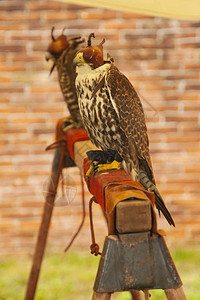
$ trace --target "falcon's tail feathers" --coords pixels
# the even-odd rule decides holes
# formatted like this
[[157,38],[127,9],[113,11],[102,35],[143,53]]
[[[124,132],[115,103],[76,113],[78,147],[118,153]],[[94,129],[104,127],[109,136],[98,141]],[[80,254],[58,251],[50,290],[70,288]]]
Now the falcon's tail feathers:
[[161,211],[162,213],[170,225],[173,225],[175,228],[175,224],[171,216],[171,215],[168,210],[157,188],[148,177],[144,171],[140,171],[139,174],[139,182],[147,189],[152,192],[154,192],[155,196],[155,203],[157,210],[158,208],[159,213],[159,215]]

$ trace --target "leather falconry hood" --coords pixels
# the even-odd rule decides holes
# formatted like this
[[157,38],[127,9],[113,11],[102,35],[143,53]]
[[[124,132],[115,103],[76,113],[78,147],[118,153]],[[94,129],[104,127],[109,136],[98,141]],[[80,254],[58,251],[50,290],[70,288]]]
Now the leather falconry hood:
[[52,54],[56,56],[56,55],[60,55],[63,51],[69,47],[69,42],[68,44],[67,36],[63,34],[65,29],[65,27],[63,30],[61,35],[55,39],[53,34],[54,28],[53,26],[51,32],[52,41],[48,47],[47,51],[48,51]]
[[83,53],[83,57],[86,63],[91,64],[95,67],[93,68],[97,68],[104,64],[103,51],[103,44],[105,43],[105,39],[102,40],[102,41],[99,45],[95,46],[91,46],[91,39],[92,37],[95,38],[94,32],[89,35],[88,42],[88,46],[85,48],[83,48],[77,53],[81,52]]

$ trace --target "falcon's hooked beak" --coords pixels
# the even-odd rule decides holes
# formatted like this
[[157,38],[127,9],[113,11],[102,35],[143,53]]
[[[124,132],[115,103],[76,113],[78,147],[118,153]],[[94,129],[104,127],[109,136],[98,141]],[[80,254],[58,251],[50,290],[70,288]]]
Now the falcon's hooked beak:
[[53,57],[51,53],[50,52],[46,52],[45,57],[46,61],[50,61],[48,60],[53,59]]
[[46,53],[45,57],[46,61],[53,60],[53,64],[50,71],[49,75],[51,75],[51,74],[53,71],[56,65],[54,59],[53,55],[49,52],[46,52]]
[[85,64],[85,59],[84,61],[83,54],[82,53],[78,53],[74,59],[73,62],[73,66],[75,70],[76,66],[80,65]]

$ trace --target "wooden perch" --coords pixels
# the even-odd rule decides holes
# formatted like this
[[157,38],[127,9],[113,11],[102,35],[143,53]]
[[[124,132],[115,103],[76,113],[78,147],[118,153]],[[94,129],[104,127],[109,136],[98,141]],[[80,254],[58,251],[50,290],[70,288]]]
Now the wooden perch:
[[[140,184],[133,182],[128,174],[123,170],[112,170],[102,173],[98,173],[94,176],[90,176],[90,190],[100,205],[106,212],[109,220],[108,225],[109,236],[107,238],[107,245],[113,245],[114,252],[116,246],[125,247],[121,253],[129,248],[129,243],[134,237],[132,223],[133,215],[139,232],[142,232],[142,239],[136,241],[141,244],[141,249],[145,249],[143,244],[150,239],[150,229],[152,225],[152,219],[155,215],[151,214],[153,202],[152,194],[145,190]],[[25,300],[33,300],[36,289],[47,239],[49,226],[53,209],[59,178],[63,164],[63,155],[61,149],[57,149],[55,154],[54,159],[51,177],[54,180],[49,183],[49,193],[47,193],[42,219],[38,235],[32,267],[30,274],[26,293]],[[84,129],[69,129],[65,134],[64,139],[66,142],[67,148],[73,160],[84,176],[87,165],[87,160],[85,165],[82,163],[87,156],[85,152],[97,149],[90,141]],[[184,300],[186,299],[178,279],[176,289],[170,287],[165,290],[167,299],[171,300],[175,299]],[[92,299],[110,299],[112,291],[99,292],[97,287]],[[138,300],[142,298],[138,291],[131,291],[132,299]],[[97,277],[97,281],[99,280],[101,287],[104,287],[104,281],[106,285],[109,280],[103,281],[100,273]],[[120,263],[120,258],[117,263],[112,261],[115,257],[113,255],[109,261],[116,266]],[[151,247],[160,247],[154,238]],[[137,203],[133,201],[123,201],[132,197],[138,199]],[[102,260],[101,269],[105,268],[107,261]],[[170,269],[173,274],[173,265],[168,254],[167,259],[171,261]],[[132,246],[127,253],[127,257],[135,249]],[[137,218],[141,211],[144,215],[144,219]],[[106,257],[106,247],[104,247],[102,257]],[[124,215],[126,216],[127,224],[123,224]],[[112,267],[109,279],[112,279]],[[148,299],[148,293],[145,293],[145,299]],[[144,253],[143,261],[145,260],[146,254]],[[128,267],[127,271],[130,271],[129,262]],[[116,223],[116,213],[118,218]]]

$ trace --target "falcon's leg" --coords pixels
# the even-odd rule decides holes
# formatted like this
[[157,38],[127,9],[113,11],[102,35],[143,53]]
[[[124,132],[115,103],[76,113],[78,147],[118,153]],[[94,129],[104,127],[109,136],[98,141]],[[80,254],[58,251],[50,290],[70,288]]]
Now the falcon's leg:
[[121,167],[121,163],[115,160],[111,162],[107,162],[106,164],[96,164],[93,171],[95,175],[96,172],[104,171],[112,169],[120,169]]
[[72,119],[70,118],[66,119],[62,124],[62,131],[65,132],[69,129],[74,127],[74,124]]
[[120,169],[121,167],[121,161],[122,161],[121,157],[117,152],[117,151],[109,149],[105,151],[97,150],[87,152],[88,159],[92,161],[88,169],[86,175],[87,180],[92,172],[94,173],[111,169]]
[[115,160],[119,162],[122,162],[122,158],[121,157],[116,150],[108,149],[106,150],[95,150],[89,151],[86,153],[88,157],[88,160],[95,161],[96,161],[101,164],[106,164],[107,162],[111,162]]
[[82,128],[82,125],[79,123],[73,121],[71,117],[69,118],[65,121],[63,122],[62,126],[62,130],[64,133],[68,130],[72,128]]

